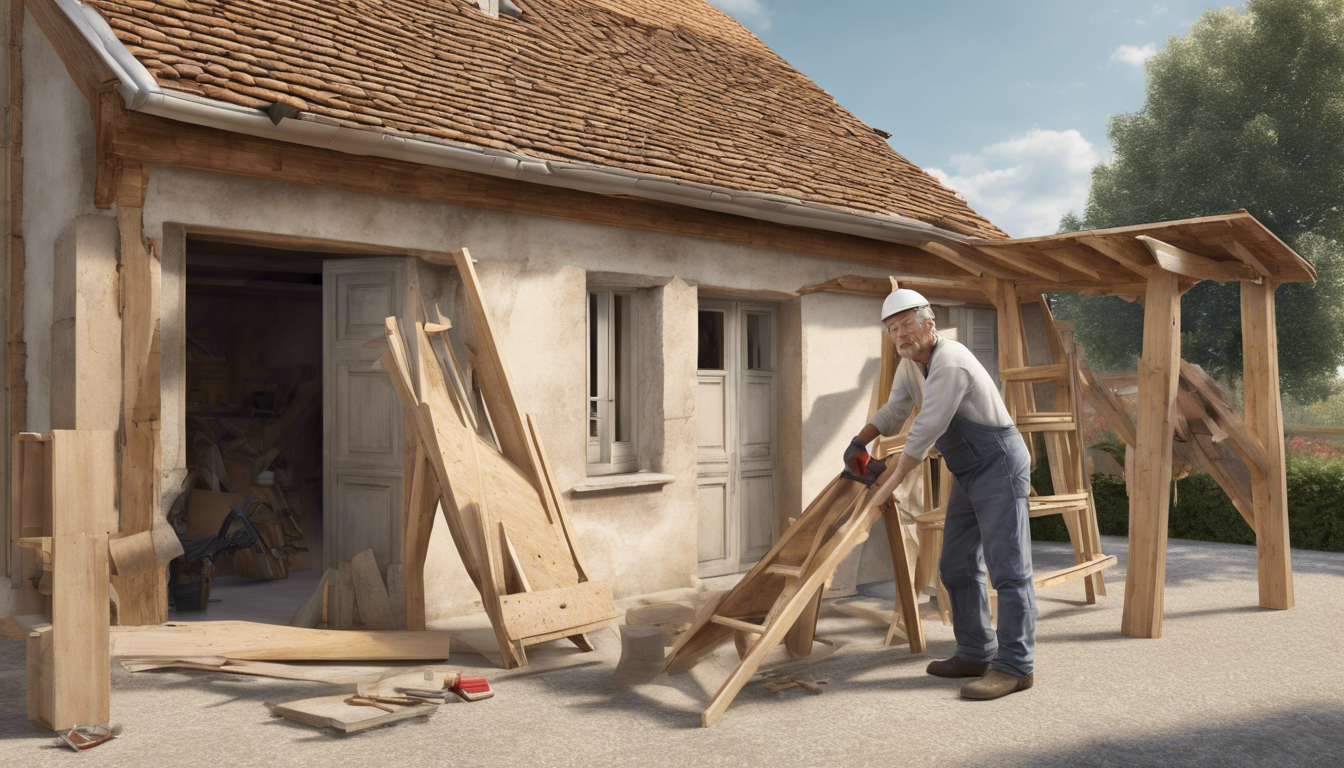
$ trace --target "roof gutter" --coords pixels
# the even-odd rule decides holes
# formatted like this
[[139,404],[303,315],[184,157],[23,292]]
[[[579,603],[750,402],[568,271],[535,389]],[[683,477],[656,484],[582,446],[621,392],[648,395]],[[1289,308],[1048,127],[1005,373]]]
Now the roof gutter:
[[68,16],[119,80],[118,90],[128,109],[165,118],[254,136],[359,155],[374,156],[605,195],[625,195],[799,227],[842,233],[881,241],[908,244],[930,241],[964,243],[968,237],[909,217],[864,212],[772,194],[740,191],[706,184],[675,181],[652,175],[597,165],[540,159],[496,150],[476,149],[288,118],[275,125],[265,111],[161,89],[152,75],[127,49],[98,12],[79,0],[55,0],[56,5]]

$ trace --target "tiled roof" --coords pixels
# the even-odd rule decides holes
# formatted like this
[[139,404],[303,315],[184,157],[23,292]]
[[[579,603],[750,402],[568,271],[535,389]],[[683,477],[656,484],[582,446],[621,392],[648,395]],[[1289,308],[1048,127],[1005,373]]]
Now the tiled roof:
[[1005,236],[949,190],[890,148],[885,140],[736,22],[703,0],[517,0],[524,17],[489,19],[471,0],[88,0],[162,87],[256,108],[283,101],[302,110],[299,118],[459,145],[503,150],[542,159],[587,163],[743,191],[769,193],[866,212],[899,214],[965,233],[994,238]]

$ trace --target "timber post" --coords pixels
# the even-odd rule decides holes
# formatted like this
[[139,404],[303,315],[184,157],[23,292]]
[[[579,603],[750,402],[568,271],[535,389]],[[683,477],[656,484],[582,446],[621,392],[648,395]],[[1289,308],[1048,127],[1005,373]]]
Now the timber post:
[[1274,297],[1277,284],[1267,277],[1262,283],[1241,282],[1244,383],[1244,422],[1253,439],[1259,443],[1266,458],[1264,470],[1252,464],[1250,469],[1257,552],[1259,603],[1262,608],[1287,609],[1294,605],[1287,503],[1285,452],[1277,351],[1276,315]]
[[1156,638],[1161,636],[1168,520],[1171,496],[1173,429],[1180,360],[1180,292],[1177,274],[1156,269],[1147,282],[1145,305],[1143,346],[1138,373],[1137,446],[1132,457],[1134,482],[1131,487],[1129,545],[1121,634],[1132,637]]
[[[117,218],[120,234],[120,275],[122,294],[122,336],[123,358],[122,395],[122,426],[120,436],[120,529],[123,534],[150,531],[161,504],[161,363],[159,302],[161,271],[157,252],[144,240],[142,214],[149,169],[129,164],[122,171],[117,198]],[[118,622],[123,625],[161,624],[167,620],[166,576],[161,568],[130,577],[113,576],[113,583],[120,597]]]

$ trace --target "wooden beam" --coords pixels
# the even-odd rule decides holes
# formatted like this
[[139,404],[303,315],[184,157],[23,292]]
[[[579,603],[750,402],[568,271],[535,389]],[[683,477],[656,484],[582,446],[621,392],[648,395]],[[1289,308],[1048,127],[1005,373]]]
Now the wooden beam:
[[1160,267],[1176,274],[1200,280],[1212,280],[1220,282],[1231,282],[1245,280],[1258,282],[1264,278],[1250,266],[1241,262],[1220,262],[1185,250],[1175,246],[1145,235],[1135,237],[1147,247]]
[[1187,361],[1181,360],[1181,375],[1201,396],[1218,420],[1218,426],[1225,431],[1232,444],[1248,466],[1258,468],[1261,472],[1266,471],[1269,465],[1268,452],[1265,446],[1252,431],[1248,430],[1244,420],[1229,408],[1220,393],[1214,390],[1211,381],[1204,372]]
[[1272,273],[1252,252],[1233,236],[1225,236],[1219,240],[1225,249],[1241,261],[1249,266],[1263,277],[1270,277]]
[[1096,281],[1103,281],[1103,275],[1080,254],[1075,253],[1069,248],[1059,248],[1048,251],[1038,251],[1044,258],[1053,259],[1067,268]]
[[1267,280],[1259,284],[1243,281],[1241,293],[1243,340],[1245,418],[1248,430],[1264,446],[1267,463],[1264,468],[1251,467],[1252,493],[1256,528],[1259,598],[1260,607],[1275,609],[1290,609],[1294,604],[1286,486],[1286,470],[1282,411],[1280,394],[1274,282]]
[[981,245],[976,247],[978,251],[988,256],[1008,268],[1023,271],[1052,282],[1061,282],[1063,278],[1058,270],[1038,264],[1033,258],[1024,254],[1011,253],[995,247]]
[[104,533],[94,535],[84,533],[55,536],[53,542],[52,650],[51,696],[53,721],[46,724],[57,731],[77,725],[108,723],[110,718],[108,535]]
[[1151,279],[1157,272],[1156,264],[1146,262],[1137,256],[1128,252],[1124,247],[1119,246],[1114,243],[1095,236],[1087,236],[1076,238],[1080,242],[1114,261],[1129,270],[1143,277]]
[[[9,2],[9,35],[6,48],[9,81],[8,86],[5,167],[7,205],[5,215],[7,237],[4,245],[7,263],[5,292],[6,316],[5,382],[7,391],[5,454],[0,466],[16,470],[22,466],[15,437],[27,429],[27,401],[26,352],[24,325],[24,295],[26,265],[23,232],[23,33],[25,17],[25,2]],[[5,562],[7,575],[11,577],[11,585],[23,588],[22,572],[32,566],[32,556],[26,557],[12,546]],[[11,537],[17,538],[23,534],[15,532],[22,521],[15,517],[15,488],[6,485],[10,506]],[[17,483],[17,473],[11,473],[4,482]]]
[[1158,271],[1149,281],[1146,295],[1143,350],[1139,365],[1139,398],[1137,431],[1132,470],[1135,480],[1130,499],[1129,551],[1121,632],[1128,637],[1161,637],[1164,591],[1165,561],[1172,470],[1173,420],[1178,382],[1180,345],[1180,294],[1175,274]]
[[988,261],[971,249],[933,241],[925,241],[918,244],[920,248],[946,261],[959,267],[977,278],[988,275],[990,277],[1010,280],[1020,278],[1022,274],[998,265],[992,261]]
[[124,164],[161,165],[440,202],[475,208],[566,219],[610,226],[690,236],[791,251],[918,274],[955,277],[964,273],[912,246],[780,224],[648,200],[596,194],[370,156],[363,156],[255,137],[122,110],[117,113],[111,141],[112,152]]
[[[161,468],[161,365],[159,300],[161,267],[155,248],[148,247],[142,233],[142,210],[148,170],[132,164],[122,170],[117,200],[117,217],[120,234],[120,273],[122,293],[123,402],[120,498],[121,532],[134,533],[151,530],[160,502]],[[113,585],[121,598],[119,620],[120,625],[157,624],[167,621],[166,579],[161,569],[130,577],[113,576]]]

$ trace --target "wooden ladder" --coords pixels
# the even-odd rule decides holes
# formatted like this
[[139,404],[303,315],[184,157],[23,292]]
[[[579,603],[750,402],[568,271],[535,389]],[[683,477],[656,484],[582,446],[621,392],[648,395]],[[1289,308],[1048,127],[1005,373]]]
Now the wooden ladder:
[[[1082,578],[1085,584],[1086,600],[1090,605],[1106,593],[1102,571],[1116,564],[1116,557],[1102,554],[1090,476],[1087,470],[1081,418],[1081,390],[1077,351],[1070,324],[1055,321],[1043,296],[1035,299],[1039,304],[1053,363],[1033,366],[1027,364],[1026,329],[1017,299],[1000,303],[1000,323],[1000,378],[1006,405],[1018,429],[1034,451],[1034,433],[1043,434],[1055,494],[1047,496],[1033,494],[1029,500],[1029,516],[1062,515],[1075,551],[1075,566],[1034,576],[1037,590]],[[1052,411],[1042,411],[1036,408],[1034,384],[1055,383]]]

